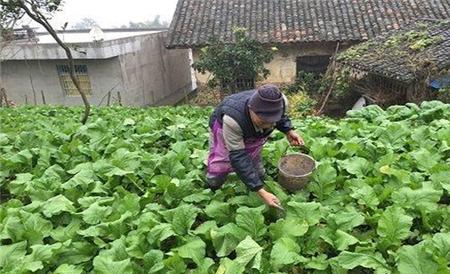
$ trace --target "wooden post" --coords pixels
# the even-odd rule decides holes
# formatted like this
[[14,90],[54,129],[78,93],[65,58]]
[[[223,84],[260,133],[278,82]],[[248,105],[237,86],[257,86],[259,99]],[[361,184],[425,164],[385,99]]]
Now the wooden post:
[[111,91],[109,91],[107,97],[107,106],[109,107],[110,106],[111,96]]
[[143,78],[142,83],[143,81],[142,85],[143,83],[142,90],[142,95],[143,99],[142,106],[148,105],[146,104],[145,91],[145,78]]
[[1,98],[4,98],[6,107],[9,107],[10,106],[7,98],[6,90],[3,88],[1,88]]
[[43,90],[41,90],[41,93],[43,104],[46,105],[46,101],[45,96]]
[[4,88],[0,89],[0,107],[3,107],[3,89]]
[[28,98],[26,94],[25,95],[25,104],[28,105]]
[[33,95],[33,99],[34,105],[37,105],[37,97],[33,82],[32,76],[31,75],[31,71],[29,75],[30,82],[32,89]]
[[151,105],[154,105],[155,104],[155,100],[154,91],[155,90],[151,89],[151,95],[152,99],[150,100],[152,100]]
[[[329,67],[327,68],[333,73],[332,76],[332,82],[324,99],[321,106],[317,112],[316,114],[319,115],[321,115],[331,94],[333,90],[337,80],[337,76],[335,71],[336,67],[336,59],[338,51],[339,51],[340,43],[338,42],[333,56],[332,57],[332,61]],[[327,70],[326,75],[328,72]]]
[[122,100],[121,95],[119,90],[117,93],[119,105],[122,106]]

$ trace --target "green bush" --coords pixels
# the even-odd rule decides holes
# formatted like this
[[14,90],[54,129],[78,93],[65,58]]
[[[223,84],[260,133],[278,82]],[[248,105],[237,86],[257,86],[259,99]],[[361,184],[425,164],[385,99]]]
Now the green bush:
[[231,44],[226,44],[218,39],[210,41],[210,45],[201,49],[199,60],[192,65],[194,69],[201,73],[211,72],[212,76],[208,82],[209,87],[220,87],[229,92],[234,92],[238,89],[237,84],[239,80],[244,80],[252,83],[259,78],[266,78],[269,74],[269,70],[263,66],[268,63],[273,59],[273,52],[277,48],[267,49],[261,43],[251,38],[246,34],[246,30],[241,28],[234,29],[235,43]]

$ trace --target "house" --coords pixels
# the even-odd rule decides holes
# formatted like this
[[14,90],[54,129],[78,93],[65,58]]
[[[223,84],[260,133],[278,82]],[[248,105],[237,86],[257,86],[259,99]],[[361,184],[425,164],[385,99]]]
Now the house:
[[[105,105],[120,101],[123,105],[138,106],[173,104],[185,98],[192,90],[192,78],[190,66],[189,50],[183,49],[172,51],[167,50],[163,45],[167,35],[167,30],[161,29],[113,29],[103,30],[96,27],[91,30],[73,30],[59,31],[58,36],[71,47],[75,62],[75,73],[78,78],[83,89],[92,105]],[[63,105],[81,105],[82,101],[69,76],[69,70],[65,52],[48,33],[37,33],[31,37],[26,37],[30,30],[21,29],[15,37],[21,38],[9,42],[0,50],[1,69],[0,73],[1,87],[5,89],[8,97],[17,104],[40,104],[44,103]]]
[[[336,48],[343,49],[360,42],[365,41],[387,31],[399,28],[409,22],[421,17],[438,18],[450,18],[450,0],[304,0],[179,0],[170,28],[166,44],[169,49],[184,48],[193,48],[194,61],[198,59],[200,47],[206,46],[213,37],[227,43],[233,43],[233,27],[245,28],[251,37],[270,47],[274,46],[278,48],[273,61],[266,66],[272,74],[264,81],[278,83],[293,82],[300,71],[313,72],[321,72],[325,71]],[[208,75],[197,74],[197,78],[200,84],[207,81]]]
[[341,53],[338,58],[338,62],[342,68],[350,68],[353,80],[352,89],[361,94],[374,99],[378,104],[387,105],[394,103],[414,102],[418,103],[424,100],[437,99],[437,89],[444,88],[450,88],[450,20],[438,20],[424,19],[410,24],[398,30],[392,31],[355,46]]

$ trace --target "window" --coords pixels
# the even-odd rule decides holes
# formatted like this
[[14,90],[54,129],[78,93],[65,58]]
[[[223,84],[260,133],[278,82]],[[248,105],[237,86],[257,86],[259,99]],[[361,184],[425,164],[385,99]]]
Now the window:
[[235,84],[237,89],[240,90],[254,89],[255,85],[255,80],[253,79],[237,79]]
[[[69,65],[57,65],[57,70],[62,88],[66,95],[73,96],[78,96],[79,94],[77,90],[70,77],[69,70]],[[82,90],[87,95],[92,95],[92,90],[91,85],[88,73],[87,65],[75,65],[75,74],[79,82],[80,86]]]
[[256,88],[255,87],[255,80],[253,79],[249,79],[239,78],[234,81],[230,83],[222,83],[222,88],[230,88],[234,90],[235,92],[240,91],[252,89]]
[[297,57],[297,67],[296,72],[297,70],[297,77],[301,71],[302,72],[303,72],[319,74],[326,72],[328,65],[329,65],[331,56],[329,55],[317,55],[313,56],[305,56]]

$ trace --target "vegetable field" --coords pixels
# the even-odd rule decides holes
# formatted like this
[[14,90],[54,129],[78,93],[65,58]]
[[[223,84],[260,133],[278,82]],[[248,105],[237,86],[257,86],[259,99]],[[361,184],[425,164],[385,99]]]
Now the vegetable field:
[[205,159],[207,155],[208,139],[207,122],[211,109],[184,107],[141,109],[115,107],[94,109],[89,122],[83,126],[78,122],[82,108],[42,107],[24,107],[13,109],[0,109],[1,128],[0,139],[0,182],[2,202],[0,208],[0,273],[214,273],[222,274],[253,273],[450,273],[450,211],[449,202],[450,180],[450,106],[433,100],[420,105],[394,106],[384,111],[375,106],[348,113],[347,118],[338,121],[321,118],[309,118],[294,122],[319,165],[307,189],[294,195],[284,192],[274,180],[277,160],[287,152],[294,152],[281,133],[275,133],[263,151],[267,171],[266,188],[278,196],[286,210],[285,214],[265,206],[256,194],[249,193],[237,177],[232,176],[221,190],[214,193],[204,187]]

